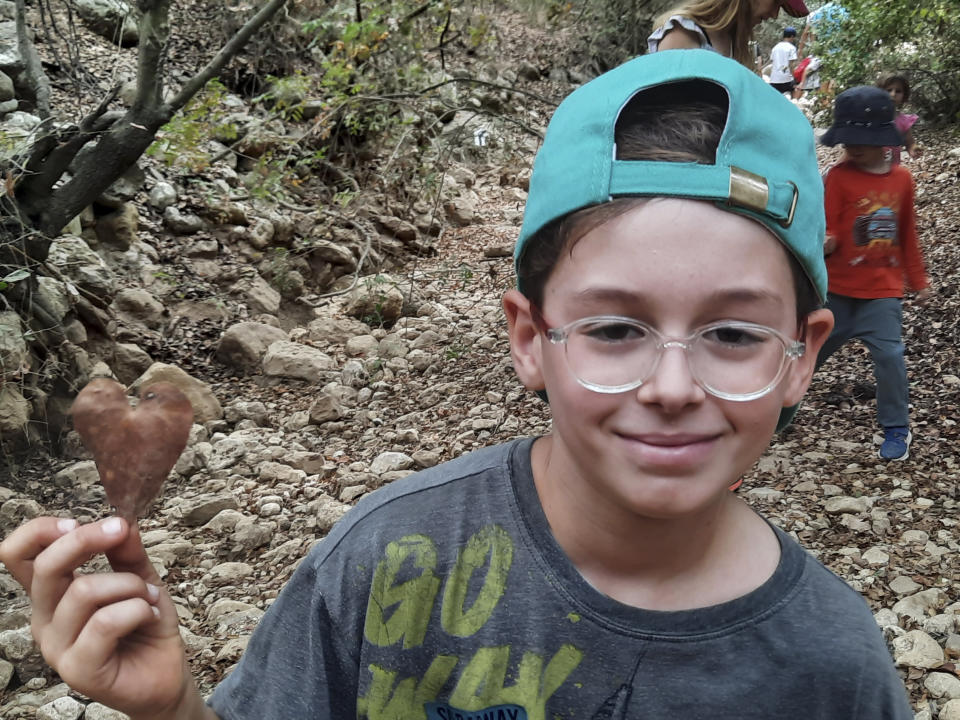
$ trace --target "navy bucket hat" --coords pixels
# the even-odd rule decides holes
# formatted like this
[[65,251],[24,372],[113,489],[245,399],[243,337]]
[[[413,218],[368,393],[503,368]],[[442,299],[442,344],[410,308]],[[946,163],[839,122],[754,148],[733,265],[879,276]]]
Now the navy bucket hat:
[[903,139],[894,122],[895,112],[894,103],[887,91],[874,86],[858,86],[849,89],[837,96],[834,103],[834,122],[819,141],[826,146],[844,145],[897,146],[903,144]]

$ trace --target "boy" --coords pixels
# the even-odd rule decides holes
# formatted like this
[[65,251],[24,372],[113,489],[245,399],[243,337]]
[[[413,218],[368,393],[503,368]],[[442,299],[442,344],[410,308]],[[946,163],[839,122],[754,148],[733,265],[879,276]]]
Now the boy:
[[[326,719],[391,718],[439,720],[593,718],[911,720],[912,713],[877,626],[861,597],[726,489],[753,465],[803,394],[813,372],[813,359],[833,324],[817,298],[824,293],[822,190],[809,127],[800,113],[743,66],[706,51],[684,49],[641,57],[581,87],[557,109],[538,155],[516,254],[520,289],[503,296],[516,372],[528,389],[548,392],[555,424],[551,434],[480,451],[394,483],[362,500],[307,557],[262,620],[240,663],[204,708],[180,652],[175,611],[144,556],[138,540],[118,518],[82,527],[51,518],[30,521],[0,546],[0,558],[32,593],[35,631],[48,660],[78,689],[139,718]],[[83,560],[105,549],[119,572],[93,582],[71,575]],[[768,151],[783,134],[791,140],[774,155]]]
[[794,27],[786,27],[783,32],[783,39],[775,45],[771,52],[771,62],[770,85],[780,93],[791,94],[796,84],[793,73],[798,61],[798,53],[795,45],[797,32]]
[[931,293],[917,239],[914,215],[914,192],[911,172],[887,158],[885,148],[902,142],[894,121],[895,105],[887,92],[877,87],[859,86],[842,92],[835,100],[834,122],[820,141],[827,146],[845,145],[846,158],[828,171],[825,182],[826,234],[825,250],[829,279],[828,308],[834,313],[835,327],[818,356],[817,367],[853,337],[862,340],[871,354],[877,385],[877,412],[884,436],[878,457],[889,461],[906,460],[913,435],[909,429],[908,388],[901,328],[904,279],[917,291],[917,303],[924,304]]

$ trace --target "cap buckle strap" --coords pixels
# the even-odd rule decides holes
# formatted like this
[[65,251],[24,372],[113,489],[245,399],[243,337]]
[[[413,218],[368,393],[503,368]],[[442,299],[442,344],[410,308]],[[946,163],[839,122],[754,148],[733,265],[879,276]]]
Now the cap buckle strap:
[[728,197],[728,203],[740,207],[762,214],[774,217],[781,226],[789,227],[793,221],[798,199],[798,189],[794,183],[788,182],[793,191],[790,207],[785,216],[777,217],[776,212],[768,207],[770,196],[770,189],[768,180],[764,177],[735,166],[730,166]]

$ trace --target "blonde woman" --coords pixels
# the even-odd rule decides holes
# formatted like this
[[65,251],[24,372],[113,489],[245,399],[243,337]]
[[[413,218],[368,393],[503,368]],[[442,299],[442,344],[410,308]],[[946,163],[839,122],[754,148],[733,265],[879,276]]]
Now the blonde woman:
[[755,70],[755,55],[749,47],[754,28],[766,19],[776,19],[781,8],[792,17],[805,17],[809,12],[803,0],[687,0],[659,17],[656,22],[656,30],[648,37],[648,52],[671,49],[698,48],[709,49],[736,60],[750,69]]

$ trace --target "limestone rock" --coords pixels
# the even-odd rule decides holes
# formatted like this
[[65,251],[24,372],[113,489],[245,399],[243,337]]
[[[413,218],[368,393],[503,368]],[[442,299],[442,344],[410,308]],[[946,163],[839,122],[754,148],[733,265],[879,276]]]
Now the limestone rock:
[[108,214],[98,218],[96,225],[96,233],[98,241],[103,244],[123,250],[129,249],[138,239],[137,231],[139,223],[139,216],[135,204],[127,202],[122,204],[121,207]]
[[252,273],[249,277],[239,280],[230,288],[230,292],[239,297],[241,301],[246,303],[252,313],[262,313],[274,315],[279,311],[282,297],[279,292],[269,285],[263,277],[256,273]]
[[921,630],[913,630],[900,637],[894,638],[892,642],[895,663],[900,666],[928,669],[939,667],[944,661],[944,655],[942,650],[935,640]]
[[96,702],[91,702],[86,708],[84,716],[84,720],[129,720],[129,716],[119,711],[115,710]]
[[938,717],[938,720],[960,720],[960,699],[951,699],[941,707]]
[[125,384],[130,384],[146,371],[153,363],[152,358],[142,349],[134,343],[117,343],[112,361],[111,366],[118,380]]
[[60,269],[61,273],[77,286],[91,294],[107,305],[116,293],[116,280],[114,274],[102,259],[79,237],[66,235],[56,239],[51,244],[47,262]]
[[124,46],[136,45],[139,39],[138,20],[138,14],[136,8],[120,0],[75,0],[75,4],[78,14],[87,26],[94,32],[111,41]]
[[858,497],[838,496],[829,498],[825,501],[824,506],[825,511],[830,514],[840,514],[844,513],[857,514],[869,512],[872,506],[872,502],[867,497]]
[[404,300],[404,295],[396,281],[388,275],[384,274],[364,277],[347,297],[345,308],[346,313],[372,325],[392,325],[400,318]]
[[932,588],[911,595],[900,600],[891,609],[900,616],[906,616],[917,622],[921,622],[928,617],[930,611],[943,608],[949,601],[945,592],[938,588]]
[[227,366],[245,369],[260,368],[262,358],[272,343],[287,339],[287,335],[282,329],[262,323],[252,322],[241,322],[229,327],[222,336],[216,352],[216,358]]
[[320,382],[323,378],[323,372],[334,368],[334,362],[332,358],[318,349],[305,345],[284,340],[278,340],[270,345],[262,361],[262,367],[265,375],[273,377],[287,377],[299,379],[314,383]]
[[223,418],[223,411],[219,402],[208,385],[194,378],[177,366],[161,363],[155,363],[133,383],[134,389],[147,386],[156,382],[169,382],[177,386],[189,399],[193,407],[195,422],[202,423]]
[[11,311],[0,312],[0,378],[11,378],[22,370],[29,369],[29,352],[23,334],[23,329],[18,313]]
[[38,708],[36,712],[36,716],[37,720],[78,720],[84,713],[84,705],[68,695],[56,699]]
[[203,525],[225,510],[238,510],[239,505],[235,497],[228,493],[202,495],[182,500],[178,506],[174,508],[174,514],[181,519],[182,524],[193,527]]
[[0,436],[11,437],[20,435],[25,432],[30,420],[31,409],[30,404],[23,396],[16,385],[12,383],[8,383],[0,387]]
[[376,457],[370,467],[370,471],[378,475],[389,472],[409,469],[415,465],[415,460],[411,457],[403,453],[395,452],[384,452]]
[[344,344],[353,337],[370,334],[370,328],[367,324],[352,318],[322,317],[311,321],[307,327],[307,336],[311,341]]
[[159,211],[162,212],[172,205],[177,202],[177,192],[173,185],[164,181],[161,181],[156,183],[149,193],[149,204]]
[[933,672],[928,675],[924,681],[924,687],[933,697],[940,698],[956,699],[960,697],[960,678],[950,673],[938,672]]
[[892,591],[899,595],[906,595],[917,592],[922,586],[917,583],[910,578],[903,576],[897,576],[890,581],[889,586]]
[[172,232],[178,235],[189,235],[197,233],[204,229],[205,225],[204,221],[199,217],[191,213],[181,213],[177,207],[171,205],[165,208],[163,212],[163,222]]
[[317,425],[332,421],[343,417],[345,411],[337,398],[332,394],[328,392],[321,392],[309,409],[310,422]]
[[154,296],[145,290],[137,288],[130,288],[119,291],[114,300],[114,305],[120,317],[135,323],[140,323],[151,329],[159,329],[164,323],[165,308]]

